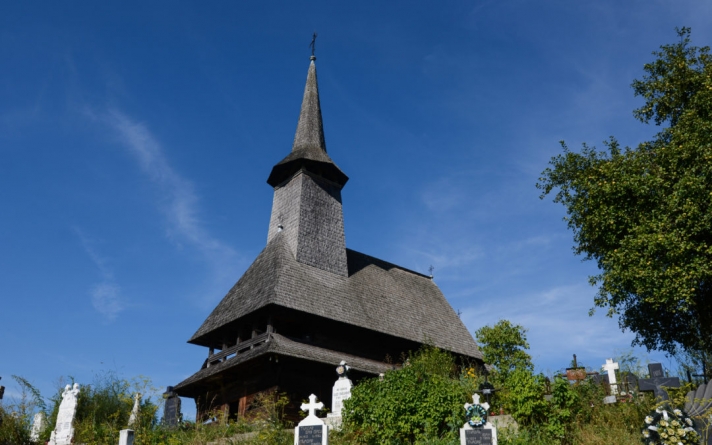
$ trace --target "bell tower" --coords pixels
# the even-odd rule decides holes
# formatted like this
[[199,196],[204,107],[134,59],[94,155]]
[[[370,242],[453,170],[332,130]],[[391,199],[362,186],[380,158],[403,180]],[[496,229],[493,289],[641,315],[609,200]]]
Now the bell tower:
[[284,237],[292,253],[297,261],[344,277],[348,276],[341,195],[341,190],[349,178],[336,165],[327,154],[320,105],[315,61],[316,56],[311,57],[299,119],[291,153],[273,168],[267,182],[274,187],[274,198],[268,234],[268,243],[279,234]]

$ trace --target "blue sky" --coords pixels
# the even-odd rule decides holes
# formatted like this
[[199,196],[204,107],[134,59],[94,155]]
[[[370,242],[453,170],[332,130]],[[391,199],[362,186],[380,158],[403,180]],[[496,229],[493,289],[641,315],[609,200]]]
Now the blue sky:
[[[535,182],[564,139],[572,147],[599,143],[613,134],[629,146],[650,138],[657,128],[635,122],[631,111],[642,103],[629,86],[660,45],[676,41],[675,27],[690,26],[694,45],[712,44],[712,1],[513,1],[291,2],[3,2],[0,11],[0,371],[9,398],[16,394],[9,375],[21,375],[50,396],[60,376],[72,376],[80,383],[91,383],[95,374],[110,370],[126,377],[145,375],[159,388],[175,384],[199,369],[207,351],[186,341],[265,245],[273,190],[265,182],[272,166],[290,151],[307,71],[311,33],[317,30],[317,66],[328,153],[351,179],[343,191],[347,246],[424,273],[433,265],[435,280],[471,332],[504,318],[526,326],[537,370],[554,371],[567,366],[574,352],[585,365],[596,367],[630,346],[632,334],[619,331],[616,319],[588,315],[596,291],[586,283],[596,266],[572,255],[572,235],[562,221],[565,209],[539,197]],[[662,354],[646,355],[675,368]]]

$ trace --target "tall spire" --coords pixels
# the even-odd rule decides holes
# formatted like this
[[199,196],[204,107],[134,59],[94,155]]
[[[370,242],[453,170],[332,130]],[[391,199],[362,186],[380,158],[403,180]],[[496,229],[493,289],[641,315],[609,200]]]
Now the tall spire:
[[298,123],[292,150],[294,152],[300,150],[320,150],[326,153],[326,147],[323,129],[323,124],[321,112],[315,63],[316,57],[312,55],[310,64]]
[[274,187],[278,186],[302,169],[306,170],[337,184],[342,187],[348,181],[348,177],[338,168],[327,154],[319,96],[316,68],[315,63],[316,57],[312,54],[308,73],[296,132],[291,153],[277,164],[273,168],[267,182]]

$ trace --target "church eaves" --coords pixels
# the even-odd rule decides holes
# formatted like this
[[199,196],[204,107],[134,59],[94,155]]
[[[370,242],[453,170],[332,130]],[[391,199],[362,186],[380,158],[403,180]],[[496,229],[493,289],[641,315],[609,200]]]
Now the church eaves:
[[343,187],[348,180],[347,176],[340,170],[327,154],[319,96],[315,62],[316,58],[312,56],[308,72],[300,114],[296,132],[291,153],[277,164],[273,168],[267,182],[274,187],[278,186],[302,169],[324,178]]

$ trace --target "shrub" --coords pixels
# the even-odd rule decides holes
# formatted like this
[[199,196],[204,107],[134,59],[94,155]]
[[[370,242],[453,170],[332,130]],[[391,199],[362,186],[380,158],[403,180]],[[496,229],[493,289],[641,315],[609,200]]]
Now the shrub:
[[427,443],[432,444],[449,443],[456,439],[458,429],[464,422],[464,402],[468,400],[475,389],[475,379],[459,378],[458,368],[450,354],[433,347],[426,347],[409,358],[402,369],[387,372],[382,381],[377,378],[363,381],[353,389],[351,398],[345,401],[343,413],[344,421],[344,436],[349,437],[352,443],[375,444]]

